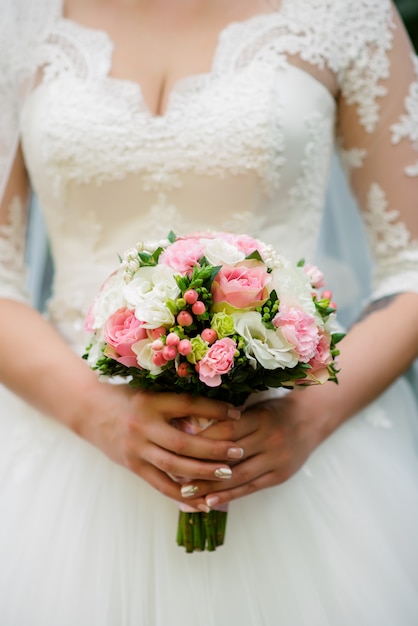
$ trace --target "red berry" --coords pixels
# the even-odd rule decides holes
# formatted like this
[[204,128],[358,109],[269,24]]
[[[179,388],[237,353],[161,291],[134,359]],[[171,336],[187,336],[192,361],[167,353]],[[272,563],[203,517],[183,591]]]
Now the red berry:
[[160,338],[161,335],[166,335],[166,329],[162,326],[159,327],[154,329],[152,329],[148,331],[150,336],[152,339],[156,339]]
[[179,325],[185,327],[190,326],[193,322],[193,318],[191,314],[187,311],[180,311],[178,315],[177,316],[177,321]]
[[210,345],[212,344],[216,341],[217,337],[217,332],[211,328],[207,328],[202,331],[201,335],[202,339]]
[[153,342],[151,345],[152,350],[155,351],[159,351],[163,349],[164,345],[160,338],[153,341]]
[[162,353],[163,357],[168,361],[173,360],[176,358],[177,354],[177,348],[174,346],[172,346],[167,345],[163,348]]
[[188,364],[184,362],[182,363],[180,363],[177,370],[177,373],[179,377],[185,377],[189,376]]
[[192,306],[192,312],[196,315],[201,315],[206,311],[206,307],[204,303],[201,301],[196,301]]
[[328,290],[324,290],[322,293],[322,298],[325,299],[331,300],[332,298],[332,291]]
[[167,362],[163,355],[161,351],[159,352],[155,352],[152,358],[153,363],[158,367],[162,367],[166,365],[168,363]]
[[188,289],[184,294],[184,298],[186,302],[190,305],[193,305],[198,299],[198,295],[197,291],[193,289]]
[[186,356],[191,353],[192,349],[192,345],[189,339],[184,339],[179,342],[179,343],[177,347],[178,353],[184,356]]
[[178,337],[177,333],[171,332],[173,333],[169,333],[166,338],[166,345],[169,346],[177,346],[180,340],[179,335]]

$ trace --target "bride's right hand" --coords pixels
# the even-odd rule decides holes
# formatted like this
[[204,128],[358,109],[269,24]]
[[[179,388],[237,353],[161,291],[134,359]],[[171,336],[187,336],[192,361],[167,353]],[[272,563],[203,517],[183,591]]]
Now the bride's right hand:
[[[167,496],[177,500],[181,499],[179,484],[171,476],[180,476],[204,480],[225,480],[229,474],[229,463],[238,453],[234,441],[215,441],[202,436],[185,433],[173,426],[171,422],[177,418],[193,416],[212,420],[221,421],[239,418],[239,411],[223,402],[183,394],[167,393],[154,393],[134,390],[125,385],[116,385],[100,382],[89,402],[90,406],[89,417],[81,421],[78,431],[81,436],[103,451],[110,458],[138,475]],[[218,477],[215,472],[223,468],[223,477]]]

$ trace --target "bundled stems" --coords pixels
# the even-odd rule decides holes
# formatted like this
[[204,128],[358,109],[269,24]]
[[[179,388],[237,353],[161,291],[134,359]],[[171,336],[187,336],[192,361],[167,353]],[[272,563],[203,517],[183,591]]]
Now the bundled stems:
[[179,511],[179,517],[177,535],[177,542],[179,546],[184,546],[188,553],[196,551],[213,551],[219,546],[223,544],[225,535],[227,518],[227,511],[222,511],[213,510],[208,513],[198,512],[189,512]]

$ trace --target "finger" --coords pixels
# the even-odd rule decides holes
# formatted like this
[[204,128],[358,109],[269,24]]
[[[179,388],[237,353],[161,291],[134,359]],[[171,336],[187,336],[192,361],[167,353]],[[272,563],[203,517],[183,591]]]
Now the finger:
[[187,394],[174,394],[170,393],[156,394],[152,394],[148,392],[141,392],[142,402],[148,403],[153,402],[156,407],[170,419],[188,416],[197,416],[209,419],[220,420],[239,419],[241,414],[238,409],[227,403],[198,396],[194,396]]
[[[146,450],[146,455],[145,460],[163,472],[170,475],[187,477],[187,480],[208,481],[223,481],[230,480],[232,476],[232,470],[227,464],[218,462],[216,463],[196,460],[195,458],[181,457],[155,445],[149,445]],[[193,493],[197,493],[197,489],[193,489]]]
[[165,424],[155,422],[154,424],[150,424],[147,435],[150,442],[169,452],[174,453],[179,457],[191,457],[197,459],[211,461],[221,461],[226,462],[239,460],[244,457],[244,450],[232,440],[220,441],[207,438],[202,434],[191,434],[183,432]]

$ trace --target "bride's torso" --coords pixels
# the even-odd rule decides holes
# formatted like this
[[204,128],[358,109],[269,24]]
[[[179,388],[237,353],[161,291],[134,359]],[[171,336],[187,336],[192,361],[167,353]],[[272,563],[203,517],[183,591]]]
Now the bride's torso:
[[171,230],[179,233],[206,228],[250,233],[276,245],[281,252],[296,259],[313,257],[320,223],[328,169],[334,141],[335,99],[324,81],[329,74],[324,39],[332,24],[327,18],[328,2],[314,3],[315,9],[305,0],[284,0],[279,11],[254,15],[225,26],[219,34],[210,69],[175,81],[158,116],[137,81],[113,76],[114,43],[107,32],[82,25],[60,15],[46,28],[37,63],[44,68],[42,80],[25,100],[21,113],[22,141],[26,162],[46,219],[55,263],[54,293],[49,309],[57,324],[65,320],[79,326],[95,290],[119,261],[116,255],[139,240],[163,237]]

